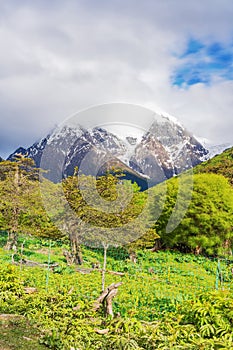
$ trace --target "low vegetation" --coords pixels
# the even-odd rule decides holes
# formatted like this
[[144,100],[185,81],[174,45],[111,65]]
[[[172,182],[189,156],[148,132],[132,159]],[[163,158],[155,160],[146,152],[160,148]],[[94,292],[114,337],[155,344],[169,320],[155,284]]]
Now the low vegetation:
[[[121,248],[109,248],[107,262],[106,284],[122,282],[114,302],[113,307],[115,318],[105,317],[104,310],[94,311],[94,303],[101,293],[101,268],[92,268],[94,262],[103,265],[103,250],[97,249],[83,248],[83,264],[81,269],[74,265],[68,266],[61,252],[68,246],[55,242],[51,243],[51,264],[59,264],[53,270],[36,266],[30,267],[23,263],[23,259],[46,264],[48,260],[49,241],[25,237],[19,237],[20,242],[24,242],[24,249],[21,256],[14,255],[15,264],[12,264],[12,254],[1,248],[0,255],[1,276],[0,281],[0,314],[15,315],[5,323],[4,334],[1,338],[2,344],[8,344],[11,350],[15,345],[9,339],[13,333],[16,341],[20,342],[21,349],[28,349],[36,340],[37,344],[33,349],[46,347],[52,349],[158,349],[229,349],[233,346],[232,333],[233,304],[232,291],[232,260],[220,260],[221,274],[218,274],[218,260],[190,254],[183,254],[176,251],[166,251],[154,252],[141,250],[137,252],[137,263],[131,262],[127,251]],[[36,293],[29,294],[25,287],[36,288]],[[3,233],[1,245],[5,243]]]
[[[30,161],[20,157],[15,163],[0,162],[0,349],[38,349],[69,350],[184,349],[188,350],[233,349],[233,260],[232,255],[233,231],[232,149],[194,169],[192,197],[187,196],[186,177],[183,178],[183,187],[179,189],[179,178],[174,178],[143,193],[135,183],[132,188],[133,197],[119,215],[100,212],[86,203],[80,191],[77,177],[70,177],[57,185],[44,180],[47,196],[46,203],[51,209],[50,215],[46,211],[40,193],[38,171]],[[82,177],[83,188],[89,190],[89,184],[93,183],[104,200],[110,202],[117,199],[116,187],[120,180],[128,194],[129,183],[116,175],[109,173],[100,178]],[[106,300],[100,301],[104,286],[115,286],[112,313],[107,313]],[[175,209],[177,216],[185,208],[184,214],[171,232],[166,228]],[[149,204],[146,212],[150,221],[149,229],[145,230],[144,222],[134,220],[143,212],[145,203]],[[116,226],[120,235],[108,236],[109,242],[104,242],[103,231]],[[66,195],[67,205],[62,206],[58,196],[61,192]],[[93,225],[94,229],[85,232],[83,222]],[[179,192],[183,194],[183,202],[176,205]],[[131,227],[127,232],[122,229],[128,221]],[[78,215],[79,221],[75,219],[68,208]],[[124,246],[116,243],[123,239],[127,242]],[[131,243],[133,234],[140,238]],[[107,258],[101,247],[102,242]]]

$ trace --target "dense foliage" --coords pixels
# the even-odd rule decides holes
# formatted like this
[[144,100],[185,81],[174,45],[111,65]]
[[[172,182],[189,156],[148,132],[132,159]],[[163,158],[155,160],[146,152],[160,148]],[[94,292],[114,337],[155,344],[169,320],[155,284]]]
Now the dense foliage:
[[[188,200],[187,209],[184,214],[184,218],[180,221],[179,225],[171,232],[167,232],[166,227],[175,205],[178,192],[179,183],[177,178],[171,180],[167,182],[167,191],[164,203],[164,192],[159,188],[165,186],[163,185],[157,187],[152,213],[156,213],[163,204],[163,211],[159,218],[155,224],[156,231],[160,236],[162,245],[171,248],[187,249],[197,253],[204,252],[210,255],[227,253],[231,252],[233,241],[233,190],[226,179],[222,175],[208,174],[196,174],[193,178],[193,183],[192,196],[191,200],[185,197],[186,188],[185,181],[182,187],[183,194],[183,201],[178,210],[182,211],[182,205]],[[187,176],[187,183],[189,180],[189,176]]]
[[227,178],[230,182],[232,186],[233,184],[233,147],[226,150],[222,153],[214,157],[207,161],[202,163],[195,168],[194,167],[194,172],[197,173],[211,173],[220,174]]
[[60,234],[47,215],[44,209],[40,194],[40,190],[38,178],[38,169],[35,168],[33,163],[30,159],[19,157],[16,162],[5,161],[0,163],[0,230],[4,230],[8,232],[8,239],[6,245],[6,249],[17,249],[17,245],[18,233],[23,233],[32,234],[40,236],[47,236],[58,237]]

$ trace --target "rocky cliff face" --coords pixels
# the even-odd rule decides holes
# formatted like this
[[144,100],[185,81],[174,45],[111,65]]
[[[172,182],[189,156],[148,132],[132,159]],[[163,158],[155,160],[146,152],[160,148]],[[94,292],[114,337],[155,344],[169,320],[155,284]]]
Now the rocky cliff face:
[[162,121],[155,121],[148,132],[143,137],[139,145],[135,148],[135,152],[130,161],[130,165],[149,177],[154,184],[176,175],[200,163],[200,162],[208,158],[208,151],[186,130],[180,125],[167,119],[163,119]]
[[74,126],[64,125],[49,135],[27,149],[20,147],[14,153],[9,156],[8,160],[13,160],[16,153],[20,153],[35,160],[36,165],[50,170],[48,177],[54,181],[58,181],[62,178],[73,174],[76,166],[81,172],[95,176],[101,174],[112,166],[121,168],[125,173],[127,178],[139,182],[141,187],[146,188],[148,184],[150,186],[163,181],[191,167],[196,165],[207,158],[208,152],[191,134],[178,123],[164,117],[160,116],[153,123],[148,131],[139,139],[129,134],[125,139],[102,128],[85,129],[79,125]]

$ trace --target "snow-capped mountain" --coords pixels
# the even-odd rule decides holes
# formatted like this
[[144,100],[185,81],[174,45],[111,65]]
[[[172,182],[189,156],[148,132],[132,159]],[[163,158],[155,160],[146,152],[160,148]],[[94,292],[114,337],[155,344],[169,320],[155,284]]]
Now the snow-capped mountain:
[[148,131],[135,133],[131,130],[124,127],[124,135],[116,134],[117,130],[113,133],[109,127],[96,127],[92,129],[86,129],[79,125],[64,125],[58,128],[52,133],[27,149],[20,147],[14,153],[9,156],[8,160],[13,160],[16,153],[20,153],[28,157],[33,158],[37,166],[50,170],[47,176],[54,181],[58,181],[65,177],[74,173],[75,167],[78,167],[79,171],[86,174],[99,175],[111,167],[120,168],[125,172],[127,178],[135,180],[144,188],[151,186],[175,175],[195,165],[208,158],[208,151],[203,147],[199,141],[177,122],[161,115],[157,115]]
[[178,123],[168,118],[162,118],[164,119],[154,121],[149,130],[143,137],[139,145],[136,147],[134,156],[130,159],[130,166],[137,165],[143,174],[146,174],[151,180],[153,184],[176,175],[196,165],[208,157],[208,151],[185,129]]

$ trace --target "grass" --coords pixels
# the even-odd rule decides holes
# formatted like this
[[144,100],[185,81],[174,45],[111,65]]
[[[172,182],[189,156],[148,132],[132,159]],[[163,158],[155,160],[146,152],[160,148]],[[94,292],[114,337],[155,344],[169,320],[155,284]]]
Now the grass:
[[43,350],[47,348],[39,343],[39,334],[38,330],[31,325],[25,318],[13,315],[0,315],[0,350]]
[[[114,276],[107,273],[106,280],[106,285],[120,279],[123,283],[117,299],[119,304],[128,304],[124,297],[130,298],[132,289],[137,295],[143,292],[143,296],[140,301],[142,306],[147,307],[151,315],[150,301],[155,302],[158,306],[158,299],[170,301],[186,299],[202,291],[215,289],[215,285],[217,264],[216,260],[206,258],[202,256],[197,256],[176,252],[162,251],[155,253],[148,251],[139,251],[137,264],[130,262],[124,248],[113,248],[108,250],[107,269],[111,271],[123,272],[125,276]],[[67,267],[62,251],[68,247],[60,244],[53,244],[51,251],[51,263],[57,262],[59,266],[54,272],[50,272],[49,287],[52,288],[57,284],[69,287],[71,281],[75,286],[82,283],[86,289],[91,291],[93,285],[93,289],[99,291],[101,286],[101,275],[99,271],[94,271],[89,274],[85,275],[75,272],[75,267]],[[48,242],[30,238],[27,240],[21,237],[21,241],[24,241],[23,256],[24,258],[42,263],[47,263],[48,259]],[[30,286],[45,289],[46,273],[46,269],[34,268],[28,268],[23,266],[20,272],[23,278]],[[103,252],[99,249],[84,248],[83,253],[84,261],[83,268],[91,268],[93,262],[99,261],[102,266],[103,259]],[[222,267],[224,280],[221,287],[227,289],[232,289],[232,278],[230,268],[223,260]],[[6,263],[11,261],[11,253],[7,252],[0,248],[0,262]],[[92,299],[91,292],[87,299]]]
[[[124,248],[113,248],[108,251],[107,266],[108,271],[124,272],[124,275],[118,275],[106,274],[106,285],[122,280],[123,284],[119,289],[117,296],[114,300],[114,313],[119,312],[122,317],[133,317],[139,320],[150,321],[156,321],[175,308],[175,304],[195,296],[201,291],[215,290],[217,263],[216,259],[209,259],[202,256],[197,256],[169,251],[152,252],[148,251],[137,251],[137,264],[131,263]],[[66,266],[62,251],[68,247],[53,243],[51,251],[51,261],[59,263],[59,267],[48,273],[46,268],[19,266],[15,266],[15,270],[23,286],[37,287],[39,293],[47,293],[48,297],[57,299],[57,295],[67,295],[72,288],[72,299],[75,305],[91,302],[97,299],[101,291],[101,271],[95,270],[84,274],[76,271],[76,266]],[[38,335],[36,329],[31,326],[26,319],[17,317],[0,323],[0,350],[16,349],[29,350],[45,349],[38,343]],[[21,237],[20,240],[24,242],[23,257],[35,261],[44,263],[48,262],[48,242],[30,238]],[[103,250],[83,247],[84,268],[90,268],[93,262],[99,261],[102,266],[103,260]],[[231,270],[231,264],[221,261],[222,273],[222,284],[218,283],[221,289],[233,289],[233,282]],[[7,252],[2,248],[0,248],[0,268],[11,264],[11,252]],[[0,313],[13,312],[14,306],[9,311],[0,308]],[[4,236],[0,237],[0,246],[4,247]],[[44,308],[44,300],[40,307]],[[60,306],[66,308],[65,304]],[[40,311],[38,305],[38,316]]]

